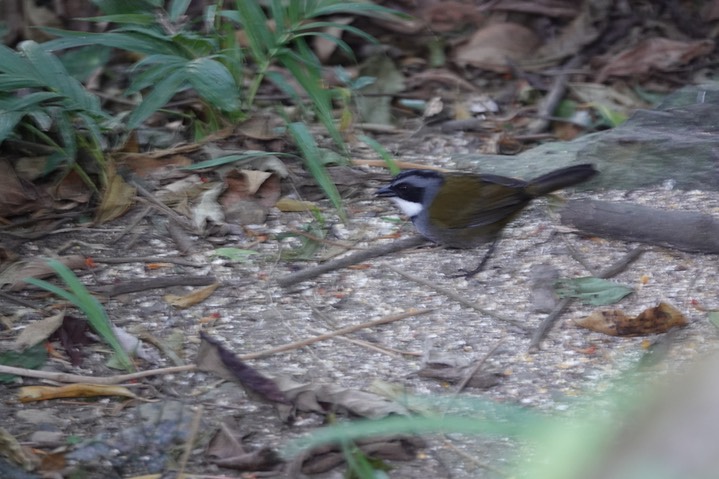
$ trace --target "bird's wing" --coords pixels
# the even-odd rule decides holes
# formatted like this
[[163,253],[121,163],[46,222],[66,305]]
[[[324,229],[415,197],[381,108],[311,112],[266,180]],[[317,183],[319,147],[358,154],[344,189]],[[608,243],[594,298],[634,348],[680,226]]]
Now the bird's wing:
[[492,175],[468,175],[460,177],[454,177],[453,182],[454,188],[449,191],[441,191],[434,199],[429,211],[430,215],[438,226],[453,229],[477,227],[497,223],[508,218],[523,208],[531,198],[523,192],[526,182],[515,179]]

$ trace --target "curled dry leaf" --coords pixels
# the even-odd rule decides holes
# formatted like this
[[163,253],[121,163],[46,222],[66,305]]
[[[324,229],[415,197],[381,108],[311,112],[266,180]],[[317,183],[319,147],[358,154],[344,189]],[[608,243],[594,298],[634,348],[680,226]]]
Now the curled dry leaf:
[[461,66],[469,65],[503,73],[509,70],[508,60],[519,62],[527,58],[536,50],[540,43],[540,39],[529,29],[520,24],[508,23],[496,23],[488,26],[476,32],[468,43],[460,46],[454,51],[454,61]]
[[[29,277],[44,279],[56,275],[55,271],[49,266],[46,258],[39,257],[28,261],[21,261],[13,264],[6,268],[0,275],[0,287],[9,283],[11,291],[17,291],[22,290],[28,285],[23,280]],[[86,267],[86,257],[79,255],[69,255],[55,258],[70,269],[81,269]]]
[[686,317],[677,309],[668,303],[662,302],[657,306],[646,310],[635,317],[630,317],[620,310],[599,310],[580,320],[574,321],[577,325],[594,331],[614,336],[638,336],[663,333],[674,327],[681,327],[687,324]]
[[714,50],[714,41],[708,39],[689,42],[660,38],[651,38],[642,41],[633,47],[623,51],[609,60],[599,73],[597,81],[601,83],[610,76],[639,76],[647,74],[652,70],[667,71],[689,62],[698,57],[707,55]]
[[243,361],[232,352],[227,349],[218,341],[202,331],[200,334],[202,341],[196,362],[199,369],[216,374],[225,379],[237,381],[248,391],[264,400],[281,404],[290,404],[289,400],[272,379],[266,377]]
[[120,396],[135,399],[138,397],[128,389],[122,386],[100,385],[78,383],[74,384],[56,387],[52,386],[31,386],[19,388],[18,398],[22,403],[61,398],[75,398],[105,396]]
[[215,283],[210,285],[193,291],[186,295],[182,295],[168,294],[164,296],[165,301],[171,305],[178,308],[184,309],[199,303],[206,299],[219,287],[220,283]]

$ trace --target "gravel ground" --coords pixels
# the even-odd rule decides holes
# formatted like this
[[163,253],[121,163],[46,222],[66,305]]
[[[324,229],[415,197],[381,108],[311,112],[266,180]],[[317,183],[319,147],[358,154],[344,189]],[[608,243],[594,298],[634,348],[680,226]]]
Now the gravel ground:
[[[637,245],[567,233],[548,215],[545,201],[537,201],[508,228],[486,270],[469,280],[451,277],[461,268],[474,266],[485,250],[463,251],[423,248],[374,260],[359,268],[345,269],[284,289],[274,285],[275,279],[310,264],[280,261],[280,251],[291,248],[297,240],[267,241],[244,264],[211,257],[215,245],[198,237],[188,260],[203,266],[150,270],[140,263],[102,264],[82,279],[90,285],[176,274],[216,276],[223,285],[208,299],[187,309],[175,309],[162,298],[169,291],[157,290],[120,296],[104,303],[114,323],[134,333],[144,331],[164,341],[181,338],[179,351],[190,362],[197,351],[199,329],[205,329],[236,354],[251,353],[408,310],[429,308],[432,312],[351,334],[346,337],[393,350],[422,353],[418,356],[387,353],[338,338],[249,362],[266,375],[290,375],[299,380],[366,389],[377,379],[404,388],[410,395],[450,395],[456,386],[416,375],[428,354],[443,354],[469,361],[484,360],[481,370],[502,373],[498,384],[485,390],[467,388],[460,395],[524,406],[544,412],[565,412],[574,400],[608,388],[609,382],[637,363],[655,338],[614,338],[576,327],[573,322],[596,308],[573,302],[534,355],[527,352],[532,331],[546,315],[533,311],[530,300],[531,272],[534,265],[546,264],[557,268],[564,278],[591,274],[567,253],[570,245],[596,272],[622,258]],[[636,290],[618,306],[632,315],[665,300],[686,314],[690,325],[675,333],[664,358],[646,370],[654,378],[680,368],[717,346],[716,330],[707,319],[707,310],[716,309],[716,257],[652,248],[613,279]],[[203,431],[209,431],[226,417],[234,417],[255,443],[280,448],[289,440],[322,424],[323,418],[310,414],[300,415],[292,426],[282,423],[271,406],[249,398],[239,387],[202,371],[147,378],[133,388],[142,397],[203,407]],[[55,432],[54,445],[65,444],[71,437],[89,438],[101,433],[111,436],[136,423],[138,402],[63,400],[22,404],[14,399],[17,386],[2,386],[5,392],[0,408],[0,422],[15,436],[36,446],[38,430]],[[449,439],[430,437],[423,452],[414,461],[393,463],[392,478],[435,477],[498,477],[518,451],[518,443],[502,438],[485,439],[450,434]],[[111,242],[128,222],[129,218],[100,229],[64,233],[19,245],[22,256],[50,255],[71,240],[82,241],[65,252],[98,256],[178,256],[170,239],[153,223],[142,223],[136,231],[143,240],[129,247],[130,236],[115,245]],[[386,221],[400,216],[389,202],[371,198],[374,186],[350,202],[351,221],[331,227],[330,240],[357,242],[358,249],[390,240],[375,239],[396,233],[410,234],[412,225]],[[719,211],[719,195],[712,192],[687,192],[657,189],[626,192],[581,193],[567,196],[631,201],[660,207],[713,212]],[[48,369],[91,375],[109,375],[106,351],[92,347],[81,370],[54,359]],[[260,232],[278,233],[309,222],[309,215],[273,213]],[[187,471],[240,477],[240,473],[208,464],[199,448],[191,457]],[[445,288],[486,310],[514,321],[508,322],[462,305],[437,289]],[[3,337],[7,341],[38,314],[27,311]],[[403,278],[396,269],[428,280],[435,288]],[[251,240],[229,236],[225,245],[242,247]],[[5,316],[19,311],[6,301],[1,307]],[[341,477],[341,467],[320,477]],[[334,217],[328,208],[325,221],[332,225]],[[172,365],[164,356],[158,367]]]

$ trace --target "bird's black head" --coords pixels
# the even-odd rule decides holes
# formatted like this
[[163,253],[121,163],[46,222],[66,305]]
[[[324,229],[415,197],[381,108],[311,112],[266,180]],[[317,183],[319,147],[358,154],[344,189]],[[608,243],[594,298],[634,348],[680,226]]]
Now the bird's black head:
[[444,180],[441,174],[435,171],[414,169],[403,172],[393,178],[390,184],[380,189],[376,192],[376,196],[390,198],[402,209],[404,213],[413,218],[426,208],[439,190],[442,185]]

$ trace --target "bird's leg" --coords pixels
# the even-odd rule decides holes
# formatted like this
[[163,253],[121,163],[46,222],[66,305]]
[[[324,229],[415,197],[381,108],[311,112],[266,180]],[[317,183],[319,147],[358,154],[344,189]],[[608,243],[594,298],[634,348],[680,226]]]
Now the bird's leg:
[[471,278],[483,270],[486,264],[495,251],[496,247],[499,242],[500,238],[498,235],[490,244],[482,260],[476,268],[472,270],[468,271],[464,269],[460,269],[460,274],[455,275],[452,277],[463,277],[467,279]]

